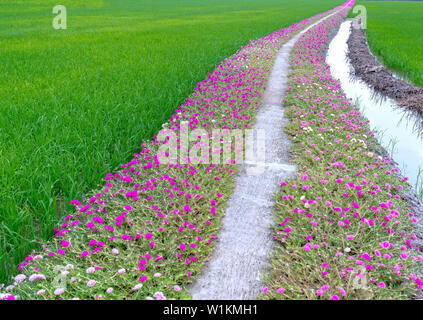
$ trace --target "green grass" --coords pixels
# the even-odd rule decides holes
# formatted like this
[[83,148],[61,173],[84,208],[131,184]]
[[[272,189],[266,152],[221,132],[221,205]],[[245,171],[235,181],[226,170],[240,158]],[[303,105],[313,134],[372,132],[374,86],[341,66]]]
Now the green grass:
[[274,0],[268,1],[215,0],[211,1],[106,1],[96,0],[59,2],[67,7],[67,30],[52,29],[52,9],[57,1],[2,1],[0,5],[0,152],[0,282],[5,281],[31,249],[39,248],[41,242],[51,237],[53,229],[66,210],[70,210],[69,200],[82,198],[91,190],[97,188],[105,175],[130,159],[142,141],[150,139],[178,106],[188,97],[196,83],[205,78],[215,65],[251,40],[265,35],[341,3],[333,0],[303,1]]
[[419,86],[423,86],[423,61],[422,57],[423,53],[423,2],[413,1],[406,2],[400,1],[358,1],[357,4],[366,6],[367,12],[367,29],[366,31],[369,45],[373,54],[379,57],[382,62],[390,69]]

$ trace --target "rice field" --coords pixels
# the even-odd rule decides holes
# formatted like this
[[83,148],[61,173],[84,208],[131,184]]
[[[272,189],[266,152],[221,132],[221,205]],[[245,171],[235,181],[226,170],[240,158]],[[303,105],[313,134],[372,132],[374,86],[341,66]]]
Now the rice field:
[[142,142],[150,139],[173,112],[188,97],[196,83],[201,80],[222,60],[250,41],[337,5],[341,1],[327,0],[316,1],[306,0],[293,2],[288,0],[252,1],[231,0],[195,1],[109,1],[93,0],[60,2],[67,7],[67,30],[57,30],[52,27],[54,1],[1,1],[0,6],[0,138],[0,283],[6,281],[26,255],[52,236],[54,228],[67,211],[73,209],[69,203],[70,199],[83,199],[89,191],[98,187],[106,174],[132,158]]
[[419,86],[423,86],[423,60],[421,59],[423,52],[423,2],[419,1],[358,1],[357,4],[365,6],[367,11],[367,39],[372,53],[379,57],[381,62],[401,76]]

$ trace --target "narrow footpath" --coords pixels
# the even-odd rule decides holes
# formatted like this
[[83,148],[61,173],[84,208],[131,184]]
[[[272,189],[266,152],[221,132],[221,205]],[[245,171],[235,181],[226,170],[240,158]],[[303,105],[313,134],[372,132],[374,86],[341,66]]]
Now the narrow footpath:
[[228,203],[216,247],[211,257],[211,261],[207,262],[198,280],[194,282],[190,289],[190,293],[194,300],[208,299],[213,300],[244,300],[255,299],[264,286],[260,272],[266,269],[273,248],[272,229],[272,210],[274,203],[274,196],[283,180],[295,174],[295,167],[289,163],[289,139],[283,129],[288,120],[284,116],[283,99],[289,72],[289,59],[292,48],[298,39],[311,28],[340,11],[337,11],[321,19],[300,32],[281,47],[270,75],[261,105],[251,134],[264,132],[264,138],[252,144],[264,149],[264,158],[257,162],[251,149],[253,145],[248,145],[245,160],[242,165],[242,169],[235,181],[235,188],[234,193]]

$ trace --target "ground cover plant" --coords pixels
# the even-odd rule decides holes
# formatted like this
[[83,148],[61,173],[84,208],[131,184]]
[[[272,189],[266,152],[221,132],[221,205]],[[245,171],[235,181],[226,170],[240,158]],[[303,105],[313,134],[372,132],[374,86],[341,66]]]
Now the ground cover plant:
[[[122,166],[119,172],[106,174],[104,187],[87,195],[86,202],[72,200],[73,210],[67,214],[62,224],[55,229],[55,238],[43,245],[43,250],[31,254],[19,266],[20,273],[14,277],[13,282],[2,290],[2,299],[153,299],[189,298],[186,287],[196,276],[212,250],[226,202],[232,192],[234,175],[237,169],[236,161],[232,160],[222,164],[211,161],[208,155],[221,150],[222,146],[218,145],[205,150],[206,157],[196,158],[195,150],[206,145],[202,139],[182,148],[170,138],[174,134],[179,141],[188,129],[204,129],[201,134],[209,137],[215,127],[224,131],[249,128],[260,103],[265,84],[278,49],[294,34],[322,16],[320,14],[311,19],[307,19],[252,42],[217,66],[204,81],[199,82],[192,95],[178,108],[153,141],[143,144],[132,160]],[[165,160],[175,149],[181,149],[178,156],[182,159],[184,150],[193,149],[194,154],[189,153],[185,161],[167,164]],[[242,152],[236,141],[229,143],[233,153]],[[169,152],[162,150],[163,146],[168,147]]]
[[421,31],[423,28],[423,2],[419,1],[358,1],[356,4],[365,6],[367,13],[367,28],[366,30],[367,40],[372,53],[376,55],[382,63],[386,65],[389,69],[409,80],[416,85],[423,87],[423,62],[421,58],[423,51],[423,35]]
[[52,9],[56,1],[17,0],[0,2],[0,143],[0,283],[5,282],[29,252],[51,236],[58,221],[73,209],[68,200],[86,198],[90,190],[100,187],[101,177],[131,159],[131,154],[137,151],[141,142],[150,139],[190,93],[195,84],[202,79],[220,62],[250,41],[335,6],[340,1],[328,0],[305,0],[293,2],[286,0],[252,1],[231,0],[195,1],[146,1],[123,0],[115,1],[90,0],[82,1],[60,1],[67,9],[67,30],[52,29]]
[[325,54],[331,35],[337,29],[347,11],[312,28],[294,47],[291,59],[291,70],[285,104],[285,113],[290,121],[286,128],[292,139],[292,154],[298,170],[296,177],[282,182],[275,209],[275,231],[274,238],[279,244],[272,259],[271,272],[267,277],[261,298],[267,299],[397,299],[413,297],[417,289],[423,289],[423,282],[415,272],[422,265],[423,257],[417,245],[415,231],[418,220],[410,210],[403,198],[407,178],[400,177],[390,158],[383,156],[366,119],[361,115],[357,106],[345,96],[338,81],[332,78],[329,67],[325,62]]

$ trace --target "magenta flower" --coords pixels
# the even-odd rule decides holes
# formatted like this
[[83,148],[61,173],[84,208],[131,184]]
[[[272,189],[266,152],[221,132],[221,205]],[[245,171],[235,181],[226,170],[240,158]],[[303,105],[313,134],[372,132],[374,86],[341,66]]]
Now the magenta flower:
[[64,247],[68,247],[70,243],[67,241],[61,241],[61,246]]
[[282,286],[281,288],[278,288],[276,292],[278,293],[282,293],[286,291],[285,290]]

